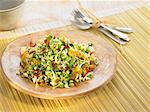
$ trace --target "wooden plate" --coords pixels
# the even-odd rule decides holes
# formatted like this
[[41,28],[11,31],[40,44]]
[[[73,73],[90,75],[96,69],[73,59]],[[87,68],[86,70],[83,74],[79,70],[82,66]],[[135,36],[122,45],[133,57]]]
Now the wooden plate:
[[[114,73],[116,65],[116,53],[114,49],[107,43],[99,37],[90,33],[86,32],[78,31],[70,31],[58,30],[54,29],[56,30],[51,30],[40,32],[35,33],[21,37],[15,40],[8,45],[4,52],[2,56],[1,62],[4,73],[7,80],[12,86],[18,90],[30,95],[37,97],[48,99],[63,98],[78,96],[89,92],[97,88],[102,86],[110,81]],[[29,80],[25,79],[24,79],[16,75],[17,70],[18,71],[20,62],[19,51],[20,47],[28,45],[28,44],[31,40],[36,42],[37,41],[41,38],[45,37],[48,33],[55,34],[63,34],[65,35],[72,40],[80,43],[84,42],[85,43],[93,43],[95,46],[96,54],[97,56],[101,61],[94,73],[94,78],[88,81],[82,82],[80,83],[78,87],[62,88],[53,89],[49,86],[42,87],[38,87],[36,88]]]

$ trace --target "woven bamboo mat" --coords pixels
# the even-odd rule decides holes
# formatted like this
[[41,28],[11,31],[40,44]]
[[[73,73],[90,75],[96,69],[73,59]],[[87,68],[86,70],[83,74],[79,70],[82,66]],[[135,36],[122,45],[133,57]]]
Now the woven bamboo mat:
[[[108,19],[114,20],[117,25],[122,26],[130,26],[135,30],[134,33],[130,34],[131,41],[126,45],[122,47],[106,37],[102,34],[95,30],[90,30],[88,31],[94,33],[104,39],[109,43],[113,45],[116,50],[118,54],[118,59],[117,70],[111,82],[103,88],[100,88],[89,94],[89,95],[77,98],[66,99],[56,100],[48,100],[36,98],[22,93],[12,88],[4,79],[3,75],[2,68],[0,68],[0,111],[3,112],[45,112],[43,111],[50,112],[108,112],[149,112],[150,110],[150,57],[150,50],[149,52],[150,46],[150,6],[146,6],[141,8],[126,11],[126,12],[111,16],[105,18]],[[15,38],[9,39],[0,39],[0,57],[2,54],[2,52],[9,42]],[[74,27],[69,26],[64,29],[70,28],[69,29]]]

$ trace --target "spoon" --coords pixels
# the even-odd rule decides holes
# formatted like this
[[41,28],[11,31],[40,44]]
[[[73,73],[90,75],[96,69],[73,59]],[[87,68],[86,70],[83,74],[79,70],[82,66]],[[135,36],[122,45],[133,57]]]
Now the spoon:
[[[78,24],[75,26],[77,26],[81,25],[79,24],[84,25],[83,23],[86,22],[84,23],[88,23],[85,25],[90,24],[91,28],[93,23],[94,23],[92,19],[86,16],[82,13],[83,12],[78,9],[75,10],[73,12],[74,21],[77,21]],[[128,35],[123,33],[119,31],[109,27],[103,24],[100,24],[100,26],[98,26],[106,29],[112,33],[113,34],[126,41],[129,41],[130,39],[129,40]]]
[[[124,45],[126,42],[118,38],[117,38],[113,35],[111,34],[113,33],[111,33],[104,28],[99,28],[99,30],[107,36],[109,37],[116,42],[122,45]],[[82,23],[79,23],[76,21],[71,20],[72,24],[79,28],[79,29],[83,30],[87,30],[91,28],[92,24],[85,23],[85,22],[81,24]]]

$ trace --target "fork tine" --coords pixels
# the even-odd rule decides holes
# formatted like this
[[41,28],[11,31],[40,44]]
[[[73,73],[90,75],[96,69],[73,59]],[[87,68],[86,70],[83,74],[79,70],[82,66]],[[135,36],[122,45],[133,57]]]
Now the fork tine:
[[76,14],[74,10],[72,12],[73,17],[74,16],[76,16]]
[[77,18],[81,18],[74,9],[72,12],[73,16]]
[[76,10],[73,10],[73,15],[78,18],[83,18],[84,16],[78,9],[74,9]]
[[75,11],[72,11],[72,14],[75,19],[80,18],[82,18],[78,16]]
[[76,12],[79,16],[83,18],[84,16],[78,8],[76,11]]
[[81,18],[83,17],[75,10],[74,12],[76,17]]
[[78,8],[77,10],[78,14],[80,14],[83,18],[84,16],[82,12],[81,14],[81,12]]

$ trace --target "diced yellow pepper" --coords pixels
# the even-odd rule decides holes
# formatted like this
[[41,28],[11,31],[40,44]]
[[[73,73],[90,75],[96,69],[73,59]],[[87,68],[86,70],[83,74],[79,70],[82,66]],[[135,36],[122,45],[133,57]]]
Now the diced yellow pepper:
[[72,75],[81,74],[82,74],[82,68],[81,68],[77,66],[73,69]]
[[74,56],[81,57],[81,53],[77,50],[69,50],[68,54],[71,56]]
[[26,56],[27,58],[28,52],[26,51],[21,55],[21,59],[24,63],[26,60]]

